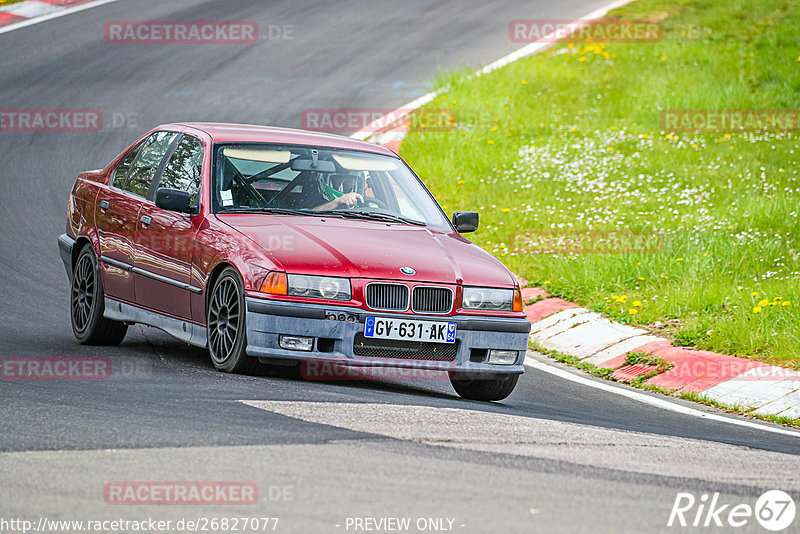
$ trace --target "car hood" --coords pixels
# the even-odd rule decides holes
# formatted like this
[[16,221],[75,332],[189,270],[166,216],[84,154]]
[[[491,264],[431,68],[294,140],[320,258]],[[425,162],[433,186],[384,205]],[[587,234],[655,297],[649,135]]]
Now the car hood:
[[[288,273],[307,274],[377,279],[406,279],[411,281],[471,285],[490,287],[514,287],[515,279],[508,269],[489,253],[452,231],[448,232],[420,226],[336,218],[250,214],[217,214],[218,219],[250,238],[267,254],[270,260]],[[400,272],[400,267],[410,267],[416,271],[416,275],[408,276]]]

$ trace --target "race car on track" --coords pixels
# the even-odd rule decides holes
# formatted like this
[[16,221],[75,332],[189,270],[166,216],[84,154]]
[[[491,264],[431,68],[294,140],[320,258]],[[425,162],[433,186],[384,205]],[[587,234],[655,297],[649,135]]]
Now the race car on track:
[[120,344],[130,324],[140,323],[157,327],[190,344],[208,348],[213,365],[221,371],[252,373],[260,363],[313,361],[355,366],[423,367],[447,372],[458,395],[474,400],[500,400],[511,394],[522,371],[530,324],[523,313],[519,283],[499,261],[460,234],[477,230],[477,212],[455,212],[450,221],[423,183],[397,155],[385,148],[344,137],[279,128],[229,124],[185,123],[162,125],[137,140],[104,169],[80,173],[69,196],[66,231],[57,241],[71,284],[71,320],[75,337],[83,344]]

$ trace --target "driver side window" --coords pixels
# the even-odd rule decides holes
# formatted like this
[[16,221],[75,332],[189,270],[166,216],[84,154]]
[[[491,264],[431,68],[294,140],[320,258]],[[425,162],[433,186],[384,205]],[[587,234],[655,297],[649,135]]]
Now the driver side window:
[[174,189],[189,192],[192,196],[192,205],[197,206],[197,198],[201,183],[203,152],[203,146],[201,140],[185,134],[176,148],[163,172],[159,183],[159,187]]

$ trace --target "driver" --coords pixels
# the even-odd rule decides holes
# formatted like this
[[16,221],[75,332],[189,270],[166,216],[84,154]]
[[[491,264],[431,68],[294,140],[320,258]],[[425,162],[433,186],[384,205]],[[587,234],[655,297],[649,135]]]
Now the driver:
[[316,211],[336,209],[343,206],[347,208],[351,208],[359,204],[364,202],[364,197],[355,191],[357,178],[349,174],[336,174],[324,175],[320,174],[318,182],[318,191],[321,196],[326,202],[313,208]]

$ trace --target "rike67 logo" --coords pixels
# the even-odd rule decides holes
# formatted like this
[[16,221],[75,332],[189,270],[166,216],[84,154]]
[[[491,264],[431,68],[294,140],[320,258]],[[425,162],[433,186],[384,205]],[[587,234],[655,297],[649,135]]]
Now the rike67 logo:
[[775,532],[781,531],[791,526],[794,521],[796,513],[796,506],[792,496],[780,490],[770,490],[761,495],[753,506],[743,503],[735,504],[722,502],[720,495],[717,491],[713,495],[703,494],[698,500],[692,493],[678,493],[675,500],[667,523],[668,527],[676,526],[687,527],[729,527],[738,528],[747,525],[754,518],[764,529]]

